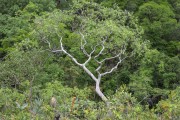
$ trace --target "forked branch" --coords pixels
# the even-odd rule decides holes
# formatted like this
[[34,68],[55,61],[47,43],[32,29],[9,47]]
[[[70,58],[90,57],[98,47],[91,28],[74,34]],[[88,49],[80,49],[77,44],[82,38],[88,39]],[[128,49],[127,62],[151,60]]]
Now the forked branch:
[[[85,46],[86,48],[87,42],[83,34],[81,32],[80,34],[82,38],[81,41],[81,46],[80,46],[83,53],[87,58],[87,60],[83,63],[79,63],[77,59],[71,54],[64,49],[62,41],[62,37],[60,35],[60,48],[58,50],[50,50],[53,52],[62,52],[68,56],[70,58],[71,58],[74,63],[80,67],[95,81],[96,85],[96,93],[101,97],[103,101],[107,102],[108,99],[106,98],[100,89],[100,84],[102,76],[104,76],[111,73],[116,69],[117,69],[119,65],[126,57],[122,58],[122,54],[123,56],[126,50],[126,48],[124,44],[121,49],[121,50],[117,55],[110,57],[104,58],[103,60],[99,61],[98,59],[103,53],[106,48],[105,45],[106,40],[107,42],[107,37],[103,38],[103,40],[99,43],[92,47],[92,51],[89,53],[87,52]],[[104,62],[112,59],[118,59],[118,61],[115,66],[110,69],[110,70],[103,73],[100,72],[101,69]],[[95,72],[97,72],[98,76],[96,77],[86,66],[93,58],[97,63],[99,65],[96,70]],[[93,55],[97,49],[98,46],[101,46],[101,48],[99,52],[94,55]],[[45,41],[45,43],[47,43],[50,49],[51,49],[51,45],[49,41]]]

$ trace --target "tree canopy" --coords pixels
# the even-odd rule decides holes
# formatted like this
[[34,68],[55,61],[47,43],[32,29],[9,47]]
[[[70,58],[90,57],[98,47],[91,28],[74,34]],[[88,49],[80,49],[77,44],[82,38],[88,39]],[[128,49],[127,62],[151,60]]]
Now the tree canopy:
[[180,109],[179,110],[180,88],[180,61],[179,57],[180,44],[179,33],[180,29],[179,12],[179,1],[177,0],[114,0],[25,0],[0,0],[0,79],[0,97],[0,119],[40,119],[47,120],[52,119],[85,120],[83,119],[92,120],[150,119],[154,120],[161,119],[179,119]]

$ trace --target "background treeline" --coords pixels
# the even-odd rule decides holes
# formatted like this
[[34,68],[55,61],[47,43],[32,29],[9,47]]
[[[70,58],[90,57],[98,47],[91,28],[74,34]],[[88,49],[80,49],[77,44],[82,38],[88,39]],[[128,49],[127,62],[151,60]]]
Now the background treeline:
[[[0,0],[0,83],[1,87],[0,92],[0,119],[4,120],[13,119],[21,120],[26,119],[40,119],[45,120],[53,119],[55,115],[60,114],[61,119],[83,119],[94,120],[98,119],[103,120],[114,119],[155,119],[171,119],[176,120],[180,119],[180,53],[180,0],[78,0]],[[89,34],[93,33],[90,39],[94,39],[99,35],[104,35],[107,29],[100,23],[104,21],[109,25],[115,33],[122,29],[121,39],[115,38],[119,40],[127,38],[133,34],[137,33],[137,38],[143,40],[146,44],[142,52],[140,52],[123,62],[116,71],[111,74],[104,77],[101,83],[101,89],[110,100],[111,106],[107,108],[106,106],[95,92],[95,83],[84,71],[73,63],[66,55],[59,53],[52,53],[47,50],[48,46],[47,41],[51,41],[53,49],[57,49],[59,45],[59,37],[56,33],[56,29],[63,36],[66,49],[76,56],[78,60],[84,61],[85,59],[76,43],[79,42],[80,37],[77,33],[81,28],[81,23],[84,23],[84,28]],[[49,102],[52,97],[57,98],[57,104],[55,108],[51,107]],[[94,70],[94,64],[92,61],[89,65],[90,70]],[[123,28],[116,28],[115,24],[111,21],[117,22]],[[104,64],[107,68],[111,66],[113,61]],[[97,26],[103,30],[90,29]],[[71,101],[76,96],[75,103]],[[138,51],[141,47],[135,49]]]

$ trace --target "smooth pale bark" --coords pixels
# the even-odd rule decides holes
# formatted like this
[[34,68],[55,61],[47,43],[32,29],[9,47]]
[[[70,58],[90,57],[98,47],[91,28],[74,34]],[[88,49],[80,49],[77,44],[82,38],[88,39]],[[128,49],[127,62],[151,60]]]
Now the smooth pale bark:
[[107,102],[108,100],[104,95],[100,89],[100,82],[96,82],[96,93],[100,96],[103,101]]
[[[95,81],[96,85],[96,92],[101,99],[105,102],[106,102],[107,106],[109,106],[109,103],[107,98],[103,93],[100,88],[100,86],[101,78],[106,75],[111,73],[115,70],[116,70],[118,66],[126,57],[122,58],[121,57],[122,54],[123,56],[126,49],[125,45],[124,47],[123,45],[121,51],[117,55],[110,57],[104,58],[103,60],[99,61],[97,59],[103,52],[105,49],[104,43],[106,42],[107,38],[103,39],[100,43],[93,47],[92,51],[89,53],[85,50],[85,46],[87,43],[87,41],[85,39],[83,34],[81,33],[79,34],[82,36],[81,45],[81,49],[84,54],[84,55],[88,57],[86,61],[83,63],[79,63],[75,57],[69,53],[64,49],[62,41],[62,37],[61,36],[60,43],[60,49],[58,50],[54,50],[51,52],[62,52],[68,56],[69,57],[70,57],[73,62],[80,67]],[[116,59],[117,57],[119,60],[114,67],[113,66],[110,70],[103,73],[100,72],[100,70],[103,64],[106,60]],[[89,63],[88,62],[92,60],[93,58],[99,65],[95,71],[95,73],[96,71],[98,75],[97,77],[85,66]],[[99,46],[103,47],[102,48],[98,54],[94,56],[91,55],[97,50],[95,49]],[[49,44],[49,48],[51,48],[51,45],[49,41],[44,41]]]

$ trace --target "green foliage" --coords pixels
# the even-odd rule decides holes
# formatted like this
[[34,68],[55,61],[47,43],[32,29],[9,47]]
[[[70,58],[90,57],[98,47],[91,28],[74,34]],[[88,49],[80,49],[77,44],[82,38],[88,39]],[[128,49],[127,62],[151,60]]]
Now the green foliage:
[[[70,88],[63,86],[59,81],[55,81],[51,83],[46,83],[43,89],[38,89],[38,91],[36,86],[32,86],[33,91],[32,96],[28,96],[30,95],[29,91],[31,90],[27,88],[28,86],[29,88],[28,84],[26,87],[27,91],[23,91],[28,95],[25,95],[25,93],[21,93],[20,91],[3,88],[0,89],[0,95],[4,97],[0,100],[0,109],[2,114],[0,114],[1,118],[22,119],[31,119],[29,118],[38,119],[52,119],[54,114],[53,108],[51,107],[49,103],[52,96],[56,97],[57,101],[57,108],[56,110],[60,112],[61,116],[62,117],[66,117],[75,118],[73,119],[80,117],[80,118],[85,117],[90,117],[90,115],[93,117],[91,114],[95,113],[96,110],[92,110],[94,109],[95,102],[87,100],[88,96],[89,96],[91,91],[87,88],[85,88],[81,90],[77,88]],[[76,98],[73,108],[72,107],[72,99],[73,97],[77,97]]]
[[55,0],[30,0],[30,2],[34,3],[37,7],[39,9],[39,13],[47,11],[53,11],[56,7],[56,5]]
[[[115,5],[118,5],[121,9],[126,10],[133,12],[137,11],[137,10],[139,6],[140,5],[145,1],[141,0],[120,0],[122,1],[116,0],[110,0],[112,1],[106,0],[102,0],[101,4],[104,6],[109,7],[111,7]],[[96,1],[99,2],[99,0]]]
[[[30,52],[24,52],[14,51],[13,53],[6,57],[5,61],[0,63],[1,65],[0,71],[1,81],[1,86],[10,86],[24,90],[22,84],[26,81],[33,81],[35,85],[36,84],[42,84],[42,85],[47,82],[54,80],[59,80],[59,77],[62,78],[64,74],[63,71],[59,65],[55,63],[52,63],[53,59],[48,53],[38,50],[35,49]],[[49,58],[47,58],[45,57],[49,56]]]
[[55,0],[0,0],[1,6],[0,4],[1,13],[3,14],[7,14],[13,16],[15,16],[17,11],[24,9],[26,6],[27,5],[30,3],[31,5],[31,2],[35,3],[36,5],[40,11],[38,12],[51,11],[56,8]]
[[138,11],[140,19],[146,18],[150,21],[149,22],[159,21],[157,20],[162,21],[164,19],[166,19],[170,17],[174,17],[174,15],[170,8],[171,7],[168,7],[162,4],[160,5],[154,2],[148,2],[146,3],[141,6],[140,5],[139,12]]
[[[0,29],[1,33],[0,40],[0,44],[1,52],[4,53],[2,52],[6,53],[13,50],[15,44],[20,42],[25,39],[27,40],[29,39],[28,37],[30,33],[29,33],[32,29],[32,25],[28,23],[32,22],[32,13],[31,15],[26,13],[20,16],[12,17],[8,15],[6,15],[0,14]],[[2,54],[1,57],[4,57]]]
[[[133,17],[130,13],[124,12],[116,8],[112,9],[103,7],[95,3],[86,2],[79,4],[78,2],[74,2],[73,9],[68,11],[55,11],[45,16],[45,18],[40,18],[36,19],[36,26],[37,26],[35,35],[40,41],[42,46],[42,44],[50,42],[52,44],[49,46],[53,50],[58,48],[59,40],[61,36],[63,40],[63,44],[66,48],[68,52],[70,52],[73,56],[77,56],[78,61],[83,62],[86,60],[79,48],[80,48],[81,38],[80,32],[83,34],[87,42],[85,47],[89,54],[92,50],[92,46],[95,46],[101,42],[105,39],[107,39],[105,43],[105,51],[106,55],[102,55],[99,59],[103,59],[106,57],[112,56],[121,51],[122,46],[127,47],[128,50],[123,54],[126,56],[130,56],[132,52],[137,54],[141,54],[141,51],[146,50],[146,45],[143,46],[145,48],[142,48],[143,40],[142,41],[141,35],[144,31],[139,27],[137,25],[137,19]],[[92,60],[89,64],[89,68],[93,71],[97,65]],[[100,45],[96,49],[94,56],[102,49]],[[107,68],[103,68],[104,71]]]
[[180,89],[178,86],[176,89],[170,92],[169,97],[167,100],[160,101],[160,103],[158,105],[157,112],[160,112],[162,115],[162,119],[179,119],[180,115],[179,117],[180,111],[179,107],[180,103],[179,105],[180,97],[179,99],[180,93]]
[[166,62],[168,63],[166,64],[165,65],[165,71],[166,71],[163,75],[164,81],[164,85],[165,83],[166,88],[175,88],[179,85],[180,81],[179,82],[180,78],[180,71],[179,73],[180,69],[179,70],[180,66],[180,61],[178,57],[172,57],[174,58],[169,58]]
[[[56,97],[58,103],[57,108],[57,109],[61,114],[61,115],[65,117],[69,116],[73,117],[83,117],[84,114],[85,116],[85,111],[87,110],[91,110],[93,106],[95,103],[91,101],[88,100],[88,96],[89,96],[91,92],[90,89],[86,88],[85,88],[81,90],[77,88],[71,88],[65,87],[58,82],[60,81],[56,81],[52,83],[47,83],[44,88],[44,89],[41,90],[39,94],[40,94],[40,98],[43,98],[44,101],[47,101],[43,104],[49,104],[49,101],[52,96]],[[76,97],[75,103],[74,104],[74,108],[72,108],[72,101],[73,97]]]
[[101,104],[100,108],[98,112],[99,112],[98,118],[104,120],[115,120],[113,119],[120,120],[124,119],[126,120],[143,119],[149,119],[151,117],[152,120],[155,120],[161,117],[155,114],[155,113],[151,111],[146,108],[144,108],[137,102],[136,98],[132,97],[132,95],[127,92],[127,88],[125,86],[121,86],[112,97],[110,100],[110,105],[107,107],[102,104]]
[[139,7],[138,15],[140,20],[141,25],[143,26],[145,30],[145,34],[147,38],[151,40],[152,42],[153,47],[156,47],[157,49],[165,51],[165,47],[169,46],[166,40],[166,35],[171,33],[176,27],[177,26],[177,22],[175,18],[174,20],[174,14],[172,10],[171,10],[169,6],[161,4],[158,4],[154,2],[148,2]]
[[102,0],[98,1],[94,0],[97,2],[102,4],[101,5],[108,7],[119,6],[121,9],[131,11],[135,13],[135,14],[139,19],[139,25],[143,26],[145,33],[143,37],[151,41],[153,47],[168,55],[173,56],[174,56],[178,55],[179,51],[179,31],[179,0],[145,0],[147,1],[141,0],[120,0],[122,1],[114,0],[109,1],[107,0]]
[[[16,1],[12,0],[14,1],[3,1],[2,6],[4,6],[8,8],[8,6],[11,7],[11,4],[16,6],[19,5],[23,5],[23,9],[17,8],[16,10],[9,12],[4,9],[3,8],[4,12],[0,13],[0,57],[4,57],[4,53],[5,54],[8,52],[13,50],[15,44],[20,42],[24,40],[25,39],[34,39],[32,38],[28,38],[30,37],[34,21],[34,20],[36,17],[37,16],[43,14],[48,11],[51,11],[55,9],[55,2],[51,0],[44,0],[36,1],[31,0],[30,2],[26,1]],[[11,10],[10,8],[7,10]],[[7,4],[5,3],[8,2]]]
[[175,12],[177,21],[179,21],[180,19],[180,1],[178,0],[168,0],[168,1],[171,5],[174,12]]
[[179,84],[179,65],[180,65],[178,57],[174,57],[172,58],[168,57],[161,53],[156,50],[150,50],[145,53],[145,55],[140,64],[139,70],[138,70],[131,75],[131,81],[129,85],[129,86],[132,92],[133,90],[134,95],[138,100],[142,100],[144,96],[145,97],[154,94],[162,94],[166,95],[167,93],[167,89],[175,89]]
[[15,11],[16,12],[19,10],[21,10],[28,4],[29,0],[0,0],[0,4],[1,2],[0,7],[0,11],[1,9],[0,13],[4,14],[15,15]]
[[[120,119],[127,120],[141,119],[143,120],[150,119],[154,120],[161,119],[179,119],[180,112],[179,107],[180,62],[179,57],[180,44],[179,43],[179,0],[150,0],[146,1],[142,0],[95,0],[97,3],[92,2],[92,0],[62,0],[59,7],[56,0],[14,0],[10,1],[6,0],[0,0],[0,57],[2,58],[0,62],[0,97],[0,119],[15,119],[19,120],[28,119],[47,120],[54,119],[55,114],[60,113],[61,119],[72,120],[76,119],[79,120],[94,120],[98,119],[107,120],[116,120]],[[79,47],[82,37],[79,33],[82,33],[88,42],[85,47],[88,53],[93,49],[90,48],[107,37],[105,45],[107,53],[97,58],[101,60],[119,52],[119,48],[123,45],[127,47],[125,55],[131,55],[132,51],[134,56],[125,60],[117,69],[114,73],[102,78],[101,89],[109,98],[109,106],[100,101],[99,97],[95,93],[94,82],[87,74],[72,62],[70,58],[61,53],[52,53],[48,51],[49,47],[53,50],[59,49],[59,40],[62,36],[63,47],[70,53],[82,64],[87,58],[83,54]],[[147,99],[150,95],[168,95],[167,99],[162,100],[149,111]],[[103,63],[102,72],[108,70],[116,60]],[[93,72],[97,67],[97,63],[93,60],[88,63],[87,67]],[[54,109],[50,104],[51,97],[55,97],[57,101],[57,105]],[[94,56],[102,49],[100,45],[94,54]],[[144,39],[151,40],[145,44]],[[152,49],[149,49],[149,44],[152,44]],[[134,12],[135,14],[129,13],[128,11]],[[137,17],[139,18],[139,24]]]
[[29,115],[27,112],[28,107],[26,103],[23,102],[26,100],[26,96],[25,95],[20,93],[16,90],[12,90],[7,88],[1,88],[0,91],[0,95],[4,97],[1,97],[0,104],[0,109],[1,107],[0,111],[1,111],[0,115],[2,119],[14,118],[15,119],[27,119]]

